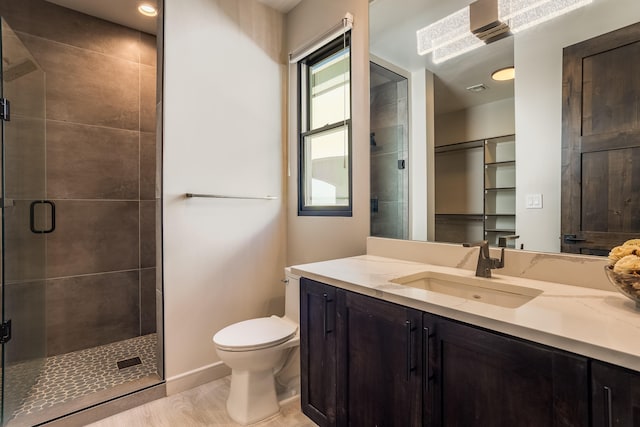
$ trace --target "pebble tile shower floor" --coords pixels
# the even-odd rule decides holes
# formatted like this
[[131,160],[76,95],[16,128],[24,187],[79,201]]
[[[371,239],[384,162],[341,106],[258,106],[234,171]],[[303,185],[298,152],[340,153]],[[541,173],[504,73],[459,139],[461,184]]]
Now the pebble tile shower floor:
[[[142,378],[156,373],[156,333],[121,341],[106,345],[47,358],[40,376],[22,405],[13,413],[13,418],[29,415],[71,400]],[[139,356],[142,363],[122,369],[118,369],[117,362]]]

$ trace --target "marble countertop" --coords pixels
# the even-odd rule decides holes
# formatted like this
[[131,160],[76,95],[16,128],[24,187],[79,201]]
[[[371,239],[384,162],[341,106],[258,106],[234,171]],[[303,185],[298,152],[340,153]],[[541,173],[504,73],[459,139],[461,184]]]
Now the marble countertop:
[[493,271],[492,281],[534,288],[543,292],[520,307],[508,308],[393,283],[389,280],[416,273],[430,271],[472,277],[476,275],[474,271],[369,255],[353,257],[293,266],[291,270],[295,274],[341,288],[492,330],[557,348],[635,370],[640,372],[640,311],[635,308],[635,303],[619,293],[548,282],[501,275],[497,269]]

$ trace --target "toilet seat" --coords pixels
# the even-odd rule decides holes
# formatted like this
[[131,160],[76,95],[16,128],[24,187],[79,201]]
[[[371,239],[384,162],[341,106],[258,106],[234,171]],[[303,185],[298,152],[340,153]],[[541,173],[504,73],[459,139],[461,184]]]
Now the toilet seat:
[[239,322],[226,327],[221,330],[214,335],[213,340],[217,347],[222,350],[229,351],[249,351],[263,349],[275,346],[284,342],[292,338],[297,333],[297,325],[287,321],[277,316],[271,316],[272,317],[257,318]]

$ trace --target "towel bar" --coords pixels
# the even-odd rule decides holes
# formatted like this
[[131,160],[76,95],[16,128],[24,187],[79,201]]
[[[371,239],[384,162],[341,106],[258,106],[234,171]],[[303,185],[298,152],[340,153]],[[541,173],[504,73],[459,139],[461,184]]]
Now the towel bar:
[[212,198],[235,199],[243,199],[266,200],[276,200],[279,198],[276,196],[271,196],[269,195],[260,197],[242,196],[217,195],[213,194],[204,194],[190,193],[186,193],[186,198],[195,198],[193,197],[202,198]]

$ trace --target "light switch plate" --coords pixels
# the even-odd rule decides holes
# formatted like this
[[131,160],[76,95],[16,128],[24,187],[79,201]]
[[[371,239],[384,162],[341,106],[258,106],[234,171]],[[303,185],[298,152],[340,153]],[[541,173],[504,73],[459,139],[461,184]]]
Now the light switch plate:
[[526,197],[526,209],[542,209],[543,205],[542,204],[542,194],[527,194]]

